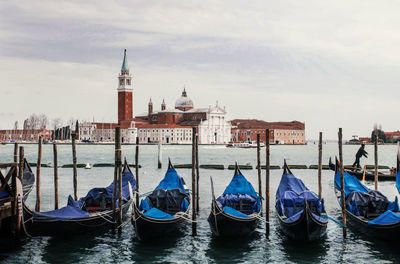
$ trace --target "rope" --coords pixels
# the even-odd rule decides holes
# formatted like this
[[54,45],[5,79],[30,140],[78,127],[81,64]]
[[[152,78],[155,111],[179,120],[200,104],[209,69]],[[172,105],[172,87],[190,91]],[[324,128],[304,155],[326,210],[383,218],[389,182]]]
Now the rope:
[[329,215],[321,215],[320,217],[329,219],[330,220],[334,222],[343,228],[347,228],[347,226],[343,225],[344,224],[339,221],[333,218],[328,216]]
[[189,222],[193,223],[197,223],[197,219],[196,221],[189,218],[189,214],[188,216],[185,212],[179,212],[174,215],[178,217],[179,217]]

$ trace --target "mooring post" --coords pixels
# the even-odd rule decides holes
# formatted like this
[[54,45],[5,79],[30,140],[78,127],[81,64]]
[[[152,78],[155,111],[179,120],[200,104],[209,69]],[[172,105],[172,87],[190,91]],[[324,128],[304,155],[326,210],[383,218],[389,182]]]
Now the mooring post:
[[322,184],[321,180],[322,168],[322,132],[319,132],[319,138],[318,153],[318,194],[321,199],[322,197]]
[[199,181],[200,177],[199,172],[199,165],[198,148],[198,142],[199,138],[197,133],[196,136],[196,142],[195,147],[196,152],[195,154],[196,160],[195,165],[196,163],[196,196],[197,194],[196,201],[196,213],[199,214]]
[[375,134],[374,151],[374,161],[375,165],[374,176],[375,186],[375,190],[378,190],[378,142],[377,144],[378,140],[377,130],[375,130]]
[[58,162],[57,145],[55,141],[53,144],[53,145],[54,167],[54,203],[55,201],[54,208],[57,209],[58,209],[58,172]]
[[[136,144],[135,161],[135,165],[136,183],[136,205],[138,209],[139,207],[139,137],[136,137]],[[133,200],[133,197],[132,198]]]
[[339,155],[341,180],[341,208],[343,223],[343,237],[346,238],[346,207],[345,203],[344,182],[344,170],[343,161],[342,142],[342,128],[339,128],[338,137],[339,151]]
[[36,180],[36,203],[35,210],[38,212],[40,212],[41,208],[41,203],[40,184],[40,174],[41,168],[42,150],[42,136],[39,136],[38,143],[38,157],[37,161]]
[[192,129],[192,233],[193,235],[197,235],[197,231],[196,216],[197,215],[196,200],[197,196],[196,191],[196,173],[195,168],[196,164],[196,158],[195,156],[196,152],[195,148],[196,140],[196,129],[194,126]]
[[270,208],[269,210],[270,202],[270,185],[269,187],[270,181],[270,130],[268,129],[266,129],[266,176],[266,191],[265,195],[266,207],[265,213],[266,225],[266,233],[269,234],[269,222]]
[[158,143],[158,169],[161,169],[162,167],[162,144],[160,140]]
[[19,172],[18,170],[19,174],[18,175],[22,185],[23,187],[23,180],[24,164],[24,148],[25,147],[21,146],[19,148]]
[[17,163],[18,161],[18,143],[14,143],[14,163]]
[[17,186],[18,168],[18,164],[14,162],[14,170],[12,176],[12,189],[14,197],[13,196],[14,201],[12,203],[12,210],[13,216],[11,219],[13,220],[11,226],[12,226],[12,230],[11,231],[14,239],[18,238],[20,230],[21,223],[20,218],[21,220],[20,213],[22,213],[18,209],[18,199]]
[[[260,135],[258,132],[257,137],[257,163],[258,181],[258,190],[259,196],[262,196],[262,188],[261,173],[261,169],[260,146]],[[262,211],[262,207],[261,205],[261,209]]]
[[122,205],[122,158],[121,139],[121,134],[119,133],[118,132],[119,136],[118,140],[119,142],[119,150],[118,148],[117,153],[118,173],[118,187],[119,185],[118,192],[118,204],[119,210],[118,227],[118,231],[121,232],[122,230],[122,218],[123,214]]
[[77,188],[77,165],[76,148],[76,134],[74,133],[71,135],[72,139],[72,143],[73,161],[73,179],[74,197],[75,201],[79,200],[78,199]]
[[116,127],[115,130],[115,152],[114,171],[114,175],[113,201],[113,206],[112,204],[113,210],[113,223],[114,221],[113,227],[115,230],[115,224],[117,219],[116,210],[117,205],[116,203],[117,199],[117,195],[118,175],[118,151],[120,148],[120,142],[118,142],[118,138],[120,138],[120,127]]

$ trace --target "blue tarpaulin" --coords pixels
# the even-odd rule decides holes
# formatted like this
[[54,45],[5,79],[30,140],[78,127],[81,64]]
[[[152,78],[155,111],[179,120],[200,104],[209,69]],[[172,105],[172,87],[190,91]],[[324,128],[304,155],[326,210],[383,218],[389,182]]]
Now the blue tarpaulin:
[[8,197],[9,195],[9,194],[6,190],[2,190],[4,191],[0,194],[0,198]]
[[155,189],[162,189],[166,190],[177,189],[181,189],[186,195],[186,192],[183,185],[183,181],[181,177],[179,176],[174,168],[169,168],[166,173],[164,178]]
[[226,205],[223,209],[224,212],[230,215],[240,218],[249,218],[251,217],[247,215],[242,213],[239,211],[238,211],[231,207],[227,206]]
[[241,174],[236,174],[232,179],[230,183],[225,190],[223,194],[223,195],[228,194],[247,194],[257,199],[259,197],[258,196],[250,182],[248,182],[246,178]]
[[144,213],[143,215],[147,217],[149,217],[157,219],[171,219],[175,218],[171,215],[158,209],[154,207]]
[[[358,191],[362,193],[368,193],[369,189],[365,186],[354,176],[353,176],[346,172],[344,172],[344,187],[345,197],[349,194],[354,191]],[[341,189],[341,175],[338,171],[335,175],[335,188],[339,190]]]
[[275,207],[279,215],[288,217],[283,221],[288,222],[294,222],[299,218],[305,207],[305,201],[316,210],[320,213],[325,213],[324,201],[311,192],[300,179],[296,178],[293,174],[289,173],[284,173],[279,184],[276,196],[276,203]]
[[388,224],[392,224],[400,222],[400,215],[389,210],[387,211],[376,218],[368,222],[368,224],[373,225]]
[[396,174],[396,186],[399,193],[400,193],[400,172],[399,170]]
[[56,221],[74,219],[85,218],[89,216],[89,213],[72,206],[66,206],[56,210],[44,212],[33,212],[33,220],[36,221],[44,220],[45,221]]

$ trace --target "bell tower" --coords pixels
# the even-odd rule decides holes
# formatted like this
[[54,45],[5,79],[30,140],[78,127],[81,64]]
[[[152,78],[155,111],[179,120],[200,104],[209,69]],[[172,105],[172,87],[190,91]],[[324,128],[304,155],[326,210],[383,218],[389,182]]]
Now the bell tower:
[[120,125],[121,121],[131,120],[134,116],[133,115],[133,94],[132,81],[132,77],[129,70],[127,58],[126,53],[126,48],[124,51],[123,63],[122,64],[121,71],[118,77],[118,122]]

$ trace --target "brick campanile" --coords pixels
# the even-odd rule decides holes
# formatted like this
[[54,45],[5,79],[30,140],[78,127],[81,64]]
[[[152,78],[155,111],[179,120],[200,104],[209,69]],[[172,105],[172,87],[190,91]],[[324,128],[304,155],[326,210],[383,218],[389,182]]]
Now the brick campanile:
[[132,77],[129,71],[128,63],[126,53],[126,48],[124,51],[124,56],[122,65],[121,72],[118,77],[118,115],[118,123],[121,123],[121,121],[130,120],[134,117],[133,114],[133,98]]

